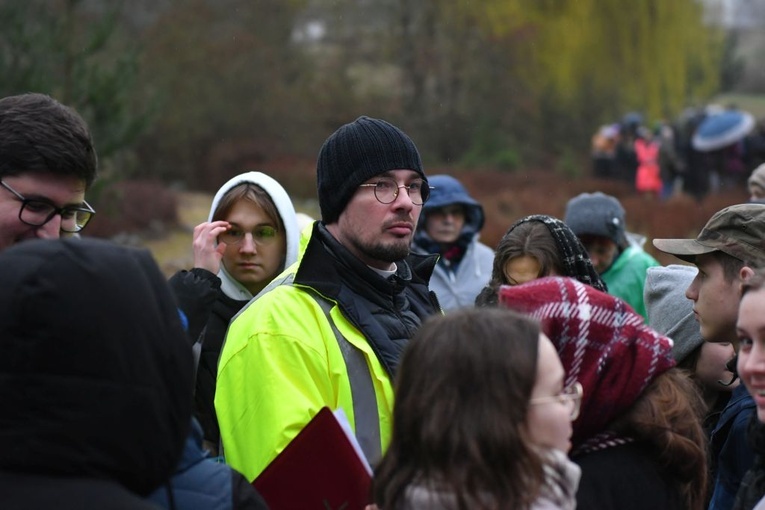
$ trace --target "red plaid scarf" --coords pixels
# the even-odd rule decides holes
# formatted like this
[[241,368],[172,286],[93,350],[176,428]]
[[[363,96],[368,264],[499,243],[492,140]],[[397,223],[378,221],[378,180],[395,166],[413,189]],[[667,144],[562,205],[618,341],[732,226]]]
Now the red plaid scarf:
[[631,406],[650,382],[675,364],[672,355],[672,341],[646,326],[642,317],[633,311],[624,301],[571,278],[561,277],[547,277],[517,286],[501,286],[498,299],[502,305],[525,313],[539,320],[543,330],[556,347],[566,373],[566,385],[579,381],[584,389],[580,415],[573,425],[573,448],[605,430],[609,423]]

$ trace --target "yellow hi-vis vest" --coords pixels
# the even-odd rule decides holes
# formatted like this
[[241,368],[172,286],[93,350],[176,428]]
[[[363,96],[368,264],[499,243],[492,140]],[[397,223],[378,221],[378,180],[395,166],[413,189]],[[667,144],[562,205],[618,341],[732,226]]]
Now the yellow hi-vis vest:
[[271,285],[236,316],[229,327],[219,363],[215,404],[227,463],[251,480],[257,477],[323,406],[343,409],[370,464],[374,464],[389,441],[392,417],[393,391],[392,382],[363,335],[347,321],[334,302],[319,295],[311,288],[292,285],[293,272]]

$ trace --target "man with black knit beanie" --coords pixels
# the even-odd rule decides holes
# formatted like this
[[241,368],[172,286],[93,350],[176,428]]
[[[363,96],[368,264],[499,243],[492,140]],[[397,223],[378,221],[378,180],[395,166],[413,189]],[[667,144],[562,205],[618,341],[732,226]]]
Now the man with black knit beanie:
[[314,223],[302,256],[250,302],[230,324],[219,363],[215,403],[227,463],[254,480],[323,406],[344,411],[370,465],[378,460],[390,439],[394,376],[401,352],[424,319],[441,310],[435,296],[427,286],[438,256],[410,254],[410,246],[423,205],[431,192],[416,146],[404,132],[386,121],[363,116],[341,127],[324,142],[317,161],[317,186],[322,219]]

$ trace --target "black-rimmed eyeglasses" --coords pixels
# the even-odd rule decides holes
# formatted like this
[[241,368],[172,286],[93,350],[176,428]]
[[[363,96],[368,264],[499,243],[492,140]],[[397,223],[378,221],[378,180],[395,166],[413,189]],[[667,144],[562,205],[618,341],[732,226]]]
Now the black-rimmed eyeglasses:
[[42,226],[49,222],[56,214],[60,215],[61,219],[60,231],[70,233],[80,232],[88,223],[95,213],[95,211],[85,200],[81,205],[73,206],[65,206],[60,208],[45,200],[37,199],[28,199],[19,193],[2,180],[0,180],[0,185],[9,191],[17,197],[21,203],[21,207],[19,211],[19,219],[24,223],[31,226]]
[[529,402],[531,404],[541,404],[555,402],[565,404],[572,404],[570,415],[570,419],[573,421],[578,417],[580,409],[583,392],[582,385],[578,382],[577,382],[563,389],[560,393],[556,395],[532,398]]
[[411,200],[414,205],[423,205],[429,197],[431,188],[423,179],[417,179],[406,185],[398,185],[396,180],[389,178],[379,178],[376,182],[362,184],[358,187],[373,187],[376,199],[383,204],[389,204],[394,202],[397,198],[399,194],[399,190],[402,188],[406,189]]

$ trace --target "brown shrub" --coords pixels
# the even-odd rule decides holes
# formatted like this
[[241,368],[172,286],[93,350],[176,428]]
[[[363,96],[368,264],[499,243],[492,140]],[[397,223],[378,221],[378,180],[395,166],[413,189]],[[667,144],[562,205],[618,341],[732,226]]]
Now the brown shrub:
[[176,227],[178,222],[176,193],[157,181],[138,180],[140,181],[122,181],[105,185],[91,203],[97,212],[84,232],[87,236],[111,238],[119,234],[140,233],[146,237],[163,235],[169,227]]
[[680,263],[677,258],[657,251],[650,242],[655,238],[694,238],[713,214],[724,207],[747,200],[746,190],[742,189],[708,196],[700,202],[687,195],[682,194],[676,195],[665,201],[650,199],[636,193],[628,183],[588,178],[569,179],[545,170],[539,170],[521,173],[502,173],[489,171],[457,173],[446,170],[430,173],[450,173],[462,181],[473,196],[484,206],[486,221],[481,237],[485,244],[494,247],[510,225],[519,218],[531,214],[547,214],[563,219],[567,201],[578,193],[600,191],[617,197],[626,209],[627,230],[644,235],[647,239],[644,248],[663,264]]

